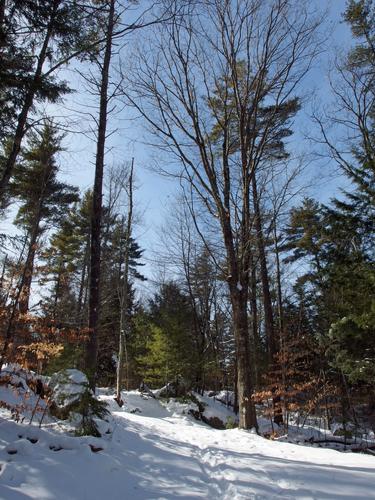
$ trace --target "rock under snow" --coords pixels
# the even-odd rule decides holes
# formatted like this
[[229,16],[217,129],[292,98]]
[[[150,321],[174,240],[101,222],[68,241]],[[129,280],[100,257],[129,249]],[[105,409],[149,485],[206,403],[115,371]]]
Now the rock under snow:
[[52,375],[49,385],[52,391],[51,404],[51,412],[60,418],[67,418],[71,408],[74,404],[78,402],[82,395],[88,389],[88,379],[84,373],[76,369],[67,369],[58,372]]

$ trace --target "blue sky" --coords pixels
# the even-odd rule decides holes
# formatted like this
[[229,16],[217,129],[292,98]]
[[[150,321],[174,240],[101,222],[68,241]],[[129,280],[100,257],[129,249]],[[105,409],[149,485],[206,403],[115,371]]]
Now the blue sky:
[[[147,263],[146,274],[151,277],[153,271],[151,250],[157,243],[157,231],[164,221],[166,213],[171,209],[171,204],[178,187],[168,180],[153,173],[147,168],[152,161],[153,150],[141,142],[145,134],[141,123],[132,119],[127,109],[123,109],[119,114],[110,118],[109,126],[111,130],[118,130],[109,138],[106,160],[107,166],[135,158],[135,167],[138,189],[135,195],[136,204],[143,215],[141,224],[135,229],[140,245],[146,250],[145,255]],[[327,75],[328,61],[332,57],[336,47],[346,50],[351,42],[350,30],[342,21],[341,15],[345,8],[346,0],[313,0],[319,9],[329,9],[325,27],[330,35],[327,45],[327,51],[316,63],[301,89],[301,94],[309,95],[314,91],[318,102],[324,103],[329,96]],[[62,155],[61,160],[62,175],[66,181],[79,186],[82,191],[93,186],[95,143],[85,135],[67,134],[64,142],[66,150]],[[95,108],[89,107],[96,104],[80,87],[82,83],[72,69],[62,74],[77,91],[67,99],[62,111],[61,107],[56,114],[65,116],[65,122],[71,127],[82,132],[87,130],[89,122],[88,115],[77,115],[76,110],[95,113]],[[326,164],[320,164],[316,162],[307,169],[301,182],[309,184],[313,178],[315,186],[309,190],[309,194],[326,202],[335,193],[342,180],[336,177],[328,179],[324,174],[334,174],[334,168]],[[302,112],[298,120],[298,127],[309,132],[311,126],[307,110]],[[303,142],[300,134],[296,134],[293,140]],[[124,50],[131,52],[131,39]]]
[[[142,222],[136,230],[141,246],[146,249],[145,257],[152,260],[151,250],[156,245],[158,228],[162,225],[178,187],[170,181],[151,172],[147,167],[151,163],[154,151],[142,142],[145,133],[141,123],[130,119],[129,113],[125,108],[120,114],[110,119],[110,129],[119,129],[109,140],[109,150],[107,154],[107,166],[135,157],[135,169],[139,188],[136,194],[136,203],[142,213]],[[315,91],[318,102],[323,102],[329,97],[327,76],[328,68],[328,60],[332,58],[335,48],[346,49],[351,42],[350,31],[346,24],[342,22],[341,15],[345,8],[346,0],[315,0],[318,9],[328,8],[329,14],[326,19],[326,29],[329,34],[327,49],[314,66],[301,89],[301,94],[310,94]],[[82,136],[73,138],[69,135],[65,141],[68,151],[62,156],[62,165],[64,176],[83,190],[91,187],[93,181],[95,144]],[[326,202],[336,191],[342,180],[334,176],[330,178],[334,173],[334,169],[326,163],[313,162],[300,181],[310,185],[312,180],[314,185],[307,193]],[[309,133],[311,125],[307,110],[301,113],[297,125]],[[71,107],[75,108],[87,99],[79,90],[72,98]],[[147,264],[147,274],[152,276],[152,263]],[[294,140],[303,142],[302,136],[297,134]],[[86,126],[87,118],[82,119],[82,128]],[[125,50],[131,52],[131,41]]]

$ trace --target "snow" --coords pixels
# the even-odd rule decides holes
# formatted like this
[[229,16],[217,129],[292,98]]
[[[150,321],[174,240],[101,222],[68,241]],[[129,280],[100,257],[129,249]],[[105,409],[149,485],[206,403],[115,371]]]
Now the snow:
[[75,369],[66,369],[53,375],[50,380],[49,385],[53,390],[53,400],[59,408],[64,408],[70,405],[79,399],[82,393],[86,391],[88,386],[88,379],[84,373]]
[[224,404],[234,406],[234,399],[235,399],[233,391],[225,390],[223,390],[213,394],[215,395],[213,396],[216,400],[220,401]]
[[195,393],[195,397],[204,405],[204,416],[208,419],[216,417],[222,421],[225,426],[229,420],[236,420],[233,412],[231,408],[229,408],[223,404],[221,402],[209,397],[206,395],[203,396]]
[[[255,434],[237,429],[217,430],[193,419],[175,401],[163,406],[158,400],[132,392],[123,392],[124,407],[119,408],[110,390],[100,390],[100,398],[108,403],[111,414],[109,422],[102,422],[103,438],[69,436],[61,422],[50,423],[39,430],[36,426],[23,425],[10,421],[6,410],[1,410],[0,429],[0,500],[56,500],[193,499],[197,498],[238,500],[243,499],[375,499],[374,483],[375,457],[267,440]],[[215,416],[218,403],[204,395],[203,399]],[[102,449],[94,453],[90,448]]]
[[180,416],[189,415],[189,412],[193,411],[198,413],[199,409],[197,404],[190,401],[190,402],[185,403],[181,403],[172,399],[170,399],[167,403],[163,404],[163,405],[169,413],[173,416]]
[[1,372],[0,383],[0,402],[5,406],[9,406],[15,408],[19,413],[19,418],[24,420],[25,422],[29,422],[35,412],[37,418],[45,417],[45,421],[48,421],[48,416],[43,414],[46,407],[45,401],[37,396],[29,387],[28,383],[34,382],[38,379],[46,381],[46,377],[37,376],[31,372],[25,370],[16,364],[11,364],[3,367]]

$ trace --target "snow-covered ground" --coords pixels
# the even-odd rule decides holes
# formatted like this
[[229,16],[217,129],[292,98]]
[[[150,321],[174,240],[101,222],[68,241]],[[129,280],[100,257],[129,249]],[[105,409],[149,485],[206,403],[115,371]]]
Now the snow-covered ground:
[[108,402],[112,415],[102,438],[70,437],[59,425],[49,424],[42,429],[32,426],[17,424],[6,419],[0,419],[0,498],[6,500],[36,499],[41,500],[86,500],[189,499],[193,498],[218,499],[375,499],[375,457],[271,441],[239,429],[215,430],[183,414],[179,405],[171,404],[164,406],[152,398],[145,399],[137,392],[124,393],[125,406],[119,409],[112,396],[103,393],[102,398]]

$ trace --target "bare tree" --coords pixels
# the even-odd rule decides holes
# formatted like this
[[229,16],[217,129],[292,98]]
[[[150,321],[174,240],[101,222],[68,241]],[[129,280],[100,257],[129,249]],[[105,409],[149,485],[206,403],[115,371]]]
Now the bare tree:
[[[209,357],[213,355],[216,349],[212,326],[217,306],[220,284],[218,276],[218,270],[211,256],[215,252],[207,238],[204,246],[197,234],[188,208],[185,203],[183,198],[178,197],[172,211],[168,214],[167,221],[163,227],[161,237],[162,247],[158,253],[158,260],[162,259],[169,265],[171,278],[178,280],[188,296],[192,314],[192,332],[196,357],[195,386],[197,391],[203,391],[206,383],[206,374]],[[206,246],[210,244],[210,251]]]
[[279,129],[272,112],[260,128],[258,119],[261,108],[266,104],[273,106],[275,113],[295,95],[297,86],[306,73],[319,48],[316,35],[320,20],[309,12],[304,2],[280,0],[234,0],[230,1],[206,0],[186,7],[185,16],[154,32],[151,51],[147,46],[141,51],[129,74],[130,84],[123,92],[148,124],[156,145],[171,155],[174,160],[171,168],[163,168],[164,172],[177,176],[190,194],[190,209],[194,216],[196,229],[205,241],[204,226],[200,225],[200,213],[210,214],[215,222],[225,248],[226,262],[222,269],[228,283],[232,308],[236,346],[240,427],[248,429],[257,426],[255,408],[251,398],[253,389],[250,361],[247,307],[250,262],[252,253],[250,238],[252,221],[251,198],[251,183],[254,175],[264,159]]
[[[360,190],[362,194],[347,193],[349,197],[348,204],[352,203],[370,222],[368,229],[368,235],[373,232],[375,197],[374,183],[375,177],[375,144],[373,131],[375,95],[374,48],[371,43],[368,48],[369,60],[362,61],[360,56],[357,62],[353,54],[349,54],[345,58],[338,56],[330,75],[330,84],[332,100],[323,110],[319,109],[314,110],[313,118],[317,125],[320,133],[318,137],[313,138],[314,142],[323,146],[318,153],[323,157],[329,157],[339,168],[344,175]],[[370,237],[370,247],[373,243]],[[343,203],[340,208],[345,208]]]
[[[128,368],[128,359],[126,339],[127,330],[129,330],[129,319],[128,315],[129,301],[129,272],[130,246],[132,235],[133,221],[133,196],[134,182],[133,178],[134,164],[134,158],[131,163],[126,189],[128,196],[128,208],[126,218],[123,222],[125,226],[125,236],[123,256],[123,262],[120,266],[119,293],[120,316],[119,329],[119,345],[117,365],[116,400],[121,407],[122,405],[121,393],[124,374],[124,364]],[[127,373],[127,380],[130,378]]]
[[[93,191],[93,200],[91,222],[90,264],[89,287],[89,324],[90,336],[86,345],[85,365],[90,379],[91,388],[95,386],[95,376],[97,361],[97,334],[100,304],[101,227],[103,207],[102,203],[106,140],[108,136],[107,130],[108,116],[111,112],[110,103],[116,99],[121,81],[114,82],[110,80],[111,72],[111,61],[113,57],[115,47],[122,44],[123,37],[133,31],[160,23],[174,15],[173,11],[163,8],[161,12],[156,15],[153,11],[159,3],[153,3],[138,15],[136,21],[127,25],[122,20],[134,2],[123,2],[119,0],[107,0],[107,9],[102,29],[104,42],[103,53],[97,61],[99,69],[99,78],[89,76],[86,80],[96,90],[99,97],[99,117],[95,120],[97,127],[94,186]],[[149,13],[151,18],[147,19]]]

